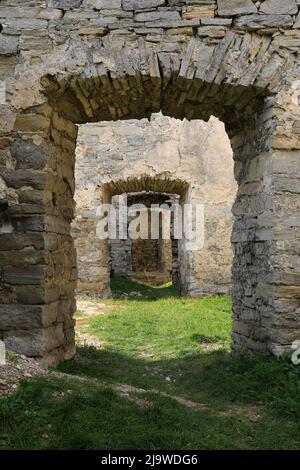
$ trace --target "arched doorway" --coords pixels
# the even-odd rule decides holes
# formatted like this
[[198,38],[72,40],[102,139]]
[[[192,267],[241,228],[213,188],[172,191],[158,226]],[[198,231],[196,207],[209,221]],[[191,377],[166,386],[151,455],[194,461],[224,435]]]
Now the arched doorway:
[[[291,342],[299,337],[299,269],[293,261],[300,253],[297,235],[298,191],[294,180],[290,191],[290,177],[298,174],[299,162],[296,155],[299,144],[296,122],[299,86],[295,80],[296,69],[294,51],[284,46],[282,55],[277,36],[271,39],[252,33],[245,33],[242,21],[234,26],[242,30],[229,29],[212,44],[201,37],[186,37],[180,45],[180,55],[174,55],[165,44],[162,49],[143,40],[142,35],[134,37],[129,46],[124,39],[114,46],[114,54],[108,54],[104,44],[98,58],[96,44],[82,45],[76,62],[78,45],[75,41],[58,61],[50,52],[42,64],[33,61],[21,64],[14,83],[15,89],[7,115],[4,148],[8,149],[15,165],[1,167],[1,177],[7,195],[2,213],[10,228],[2,234],[1,290],[2,296],[0,328],[11,348],[28,355],[40,357],[44,362],[53,364],[74,355],[74,292],[77,278],[75,253],[70,232],[70,223],[73,217],[74,165],[77,131],[76,124],[98,121],[149,117],[151,113],[161,111],[166,115],[182,119],[207,119],[213,114],[224,122],[233,147],[236,177],[239,188],[234,208],[235,223],[232,240],[234,248],[233,281],[233,348],[242,350],[280,353],[290,348]],[[281,121],[290,122],[288,131],[283,131]],[[19,78],[23,73],[30,78],[23,83]],[[283,27],[291,28],[292,20]]]

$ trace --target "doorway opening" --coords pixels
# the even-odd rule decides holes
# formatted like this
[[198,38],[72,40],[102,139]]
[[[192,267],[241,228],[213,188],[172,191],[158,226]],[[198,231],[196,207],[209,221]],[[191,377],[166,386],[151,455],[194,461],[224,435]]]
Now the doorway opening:
[[[172,209],[175,204],[179,204],[179,196],[175,194],[170,195],[163,193],[145,192],[129,193],[113,197],[113,203],[118,211],[120,203],[127,208],[127,225],[129,225],[131,220],[131,215],[133,206],[139,205],[145,213],[147,228],[147,238],[110,240],[110,259],[111,277],[126,277],[130,279],[152,285],[160,285],[173,282],[177,286],[178,254],[178,241],[174,236],[174,219]],[[159,232],[155,238],[151,236],[152,226],[151,222],[156,220],[156,213],[163,204],[164,215],[161,211],[157,215],[159,218]],[[163,216],[168,218],[170,225],[170,236],[165,238],[162,230]]]
[[[232,150],[223,123],[213,117],[206,123],[199,120],[190,121],[171,118],[158,113],[149,119],[93,123],[80,126],[77,142],[75,175],[76,179],[75,199],[77,204],[76,215],[72,231],[76,246],[79,275],[78,291],[105,297],[110,296],[110,278],[119,276],[157,284],[164,282],[174,282],[182,295],[197,296],[231,293],[231,281],[232,249],[230,242],[233,219],[231,211],[237,188],[233,168]],[[133,205],[142,204],[151,213],[151,206],[170,206],[170,219],[174,214],[172,206],[192,204],[194,212],[196,205],[203,204],[204,220],[203,246],[192,246],[170,234],[169,240],[147,238],[132,240],[127,237],[112,238],[108,241],[97,239],[97,225],[101,218],[97,211],[102,204],[113,204],[118,215],[120,203],[128,211]],[[151,226],[149,222],[148,229],[150,236]]]

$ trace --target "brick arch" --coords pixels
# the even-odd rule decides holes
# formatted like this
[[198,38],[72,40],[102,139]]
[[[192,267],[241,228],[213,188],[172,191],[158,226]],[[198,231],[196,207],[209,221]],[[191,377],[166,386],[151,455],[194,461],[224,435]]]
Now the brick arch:
[[[217,19],[230,17],[219,35],[213,36],[205,30],[202,20],[190,18],[185,5],[175,10],[169,23],[165,21],[169,11],[165,4],[152,12],[137,12],[133,2],[122,2],[120,25],[128,28],[127,11],[131,12],[133,37],[129,40],[121,31],[114,35],[107,19],[98,31],[96,38],[87,31],[69,26],[82,16],[81,1],[76,12],[72,0],[65,8],[52,33],[57,41],[54,50],[46,43],[39,62],[35,56],[22,51],[22,42],[13,41],[6,54],[16,54],[17,67],[8,68],[7,76],[9,92],[1,143],[7,163],[1,166],[0,181],[2,216],[7,222],[1,233],[0,330],[4,332],[7,345],[22,353],[40,358],[45,364],[55,364],[74,355],[74,292],[76,281],[76,261],[70,230],[70,222],[73,216],[74,168],[77,123],[147,117],[156,110],[173,117],[206,120],[213,114],[225,122],[234,152],[236,180],[240,186],[234,208],[235,221],[232,239],[235,257],[233,267],[233,348],[251,351],[269,351],[277,354],[289,349],[292,341],[299,338],[299,268],[296,260],[299,255],[298,230],[299,190],[297,184],[299,172],[299,90],[297,48],[297,24],[291,13],[272,16],[260,10],[249,0],[250,18],[245,11],[223,12],[219,2],[212,15]],[[166,42],[164,34],[173,34],[175,28],[189,27],[189,34],[185,33],[172,42]],[[162,28],[163,34],[154,33],[155,38],[145,37],[145,28]],[[69,21],[68,45],[64,45],[65,23]],[[2,48],[7,49],[6,42],[2,40]]]

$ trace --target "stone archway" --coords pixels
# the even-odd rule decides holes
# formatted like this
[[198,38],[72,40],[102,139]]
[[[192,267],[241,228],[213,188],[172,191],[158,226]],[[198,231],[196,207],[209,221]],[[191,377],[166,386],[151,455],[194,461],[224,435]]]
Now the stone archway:
[[[195,14],[185,6],[169,7],[163,2],[151,2],[152,11],[135,12],[135,2],[123,2],[114,18],[89,14],[88,2],[82,3],[82,9],[74,10],[81,2],[71,2],[59,11],[45,8],[27,9],[32,17],[47,18],[35,25],[35,35],[41,34],[28,51],[25,40],[8,42],[4,36],[11,23],[5,21],[0,44],[7,57],[16,54],[16,61],[7,62],[4,75],[7,82],[8,100],[2,112],[1,151],[1,217],[4,222],[1,231],[1,283],[0,328],[9,347],[28,355],[40,357],[45,363],[53,364],[74,355],[74,292],[77,274],[74,248],[70,233],[70,222],[73,216],[74,158],[78,123],[146,117],[159,110],[172,117],[207,120],[212,113],[225,123],[234,153],[236,177],[239,187],[234,209],[235,221],[232,239],[235,255],[233,269],[233,348],[242,350],[280,353],[290,348],[291,342],[299,337],[299,300],[300,296],[299,269],[299,81],[297,52],[299,36],[294,16],[298,9],[293,0],[286,11],[274,16],[249,0],[246,9],[223,9],[222,1],[218,0],[218,9],[213,7],[211,16],[216,28],[207,27],[201,18],[201,9]],[[84,13],[88,24],[78,24]],[[123,33],[132,30],[132,38]]]
[[[111,204],[115,196],[121,196],[131,194],[139,195],[153,193],[157,195],[176,195],[179,199],[178,205],[188,202],[194,203],[194,195],[189,185],[185,180],[173,179],[161,176],[143,176],[141,177],[129,178],[125,180],[114,180],[99,187],[97,203]],[[178,280],[180,287],[180,291],[185,294],[189,294],[190,281],[194,279],[193,264],[195,254],[188,249],[184,240],[178,240],[178,251],[177,256],[180,258],[181,264],[178,274]],[[111,240],[97,241],[96,230],[89,232],[96,236],[93,240],[93,244],[98,246],[101,252],[101,256],[104,261],[99,286],[104,286],[104,290],[101,292],[102,296],[110,295],[110,266],[109,261]],[[101,217],[100,215],[94,219],[94,227],[96,227]],[[128,228],[127,223],[125,228],[124,226],[122,232],[127,232]],[[127,196],[125,209],[128,213],[127,202]],[[93,285],[91,285],[90,291],[93,291]],[[123,203],[121,197],[120,206]],[[84,268],[88,269],[85,263]],[[170,223],[171,221],[171,212],[170,214]]]
[[[142,204],[142,210],[147,213],[146,220],[148,237],[146,239],[140,238],[134,240],[130,237],[125,237],[114,240],[110,240],[110,264],[111,278],[117,277],[121,277],[144,283],[158,286],[171,282],[176,286],[179,292],[180,287],[179,283],[178,240],[175,236],[174,209],[180,204],[180,196],[173,194],[150,192],[134,192],[111,198],[117,214],[122,205],[126,211],[127,219],[123,224],[127,232],[129,228],[132,215],[130,216],[132,207]],[[163,208],[165,212],[164,216],[166,224],[169,229],[168,237],[163,237],[163,215],[160,208]],[[153,216],[155,224],[158,219],[157,226],[159,230],[158,236],[152,237],[152,228]],[[118,220],[117,225],[119,229],[120,220]]]
[[[186,295],[195,296],[230,293],[231,281],[232,252],[230,241],[232,226],[232,217],[231,210],[236,194],[236,183],[234,177],[232,151],[223,123],[212,117],[207,123],[197,120],[190,121],[171,118],[160,113],[151,116],[151,120],[126,120],[111,122],[90,123],[79,127],[76,151],[75,184],[76,217],[72,225],[72,232],[77,250],[78,272],[78,291],[106,295],[108,286],[106,271],[106,261],[95,234],[95,217],[100,200],[99,188],[107,183],[126,184],[127,190],[132,184],[132,191],[136,190],[134,179],[144,180],[146,174],[149,179],[148,189],[159,185],[160,190],[172,191],[170,180],[183,180],[191,190],[190,199],[204,204],[205,230],[204,245],[193,258],[192,267],[186,271],[192,270],[193,274],[188,283],[182,283]],[[130,240],[123,240],[123,250],[119,249],[119,259],[123,265],[121,270],[115,265],[116,272],[126,273],[124,262],[128,261],[127,271],[131,272],[130,257]],[[117,239],[113,244],[115,248],[119,244]],[[174,239],[174,251],[178,244]],[[185,256],[181,261],[185,265]]]

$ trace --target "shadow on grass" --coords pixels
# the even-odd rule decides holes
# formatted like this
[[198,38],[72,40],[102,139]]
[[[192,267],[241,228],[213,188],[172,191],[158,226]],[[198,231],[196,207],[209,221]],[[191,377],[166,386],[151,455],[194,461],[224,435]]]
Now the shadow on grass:
[[124,277],[112,277],[111,280],[111,286],[112,294],[114,299],[124,299],[124,296],[127,300],[142,301],[148,301],[161,299],[173,297],[179,297],[179,293],[177,288],[174,284],[170,283],[164,284],[160,286],[154,286],[140,282],[132,280],[128,278]]
[[[0,400],[0,449],[144,449],[148,450],[173,449],[296,449],[300,446],[299,431],[300,406],[299,401],[299,374],[285,361],[266,356],[252,358],[231,355],[223,351],[193,355],[174,360],[152,361],[128,357],[113,351],[100,351],[90,347],[79,348],[77,358],[59,367],[61,371],[83,376],[83,380],[74,379],[70,376],[40,378],[22,384],[16,395]],[[174,396],[179,395],[206,404],[207,408],[196,411],[167,396],[152,392],[141,395],[125,397],[109,386],[114,383],[124,383],[148,389],[158,389]],[[228,413],[233,405],[264,405],[261,414],[254,422],[244,412],[245,408],[237,408],[238,412],[234,414]],[[89,382],[88,377],[100,380]]]
[[[233,403],[240,404],[259,404],[263,403],[272,406],[276,403],[275,409],[291,416],[300,416],[300,403],[299,399],[300,381],[300,370],[291,364],[289,358],[280,359],[267,355],[260,355],[251,357],[222,350],[189,355],[174,359],[154,360],[135,358],[108,350],[99,350],[89,347],[80,347],[78,351],[76,358],[61,365],[60,370],[72,374],[95,378],[106,384],[121,383],[149,390],[156,389],[174,395],[179,395],[198,402],[207,404],[212,408],[221,408],[226,407]],[[201,341],[207,343],[213,339],[201,336]]]
[[202,334],[193,334],[191,337],[192,340],[198,343],[203,344],[211,344],[222,343],[228,338],[221,336],[210,336]]
[[[226,329],[209,330],[213,333],[204,334],[197,324],[192,330],[188,328],[194,314],[176,328],[166,330],[165,337],[174,341],[166,341],[164,349],[159,349],[163,342],[156,342],[161,330],[154,331],[150,322],[151,340],[156,347],[156,359],[150,356],[153,351],[144,343],[133,343],[132,349],[122,350],[135,336],[117,314],[111,313],[117,316],[113,321],[119,321],[115,341],[107,342],[104,349],[89,347],[79,347],[73,360],[61,364],[58,370],[68,375],[53,375],[24,382],[15,395],[0,401],[0,449],[100,449],[104,450],[133,449],[159,450],[220,449],[299,449],[300,445],[300,368],[292,365],[289,357],[279,359],[265,355],[252,357],[229,353],[224,346],[227,340]],[[141,297],[134,296],[131,300],[154,300],[178,296],[173,286],[153,287],[125,279],[114,279],[113,284],[114,298],[123,298],[124,293],[141,292]],[[129,385],[147,391],[142,393],[132,392],[122,396],[115,384]],[[196,409],[188,406],[185,400],[191,400],[200,406]],[[183,328],[188,339],[194,342],[179,340]],[[152,309],[156,314],[160,303],[151,303]],[[117,340],[121,334],[125,342],[120,345]],[[137,310],[139,317],[142,307],[139,302]],[[184,398],[185,402],[179,402],[176,397]],[[165,311],[166,301],[161,308]],[[224,304],[224,314],[228,310]]]

